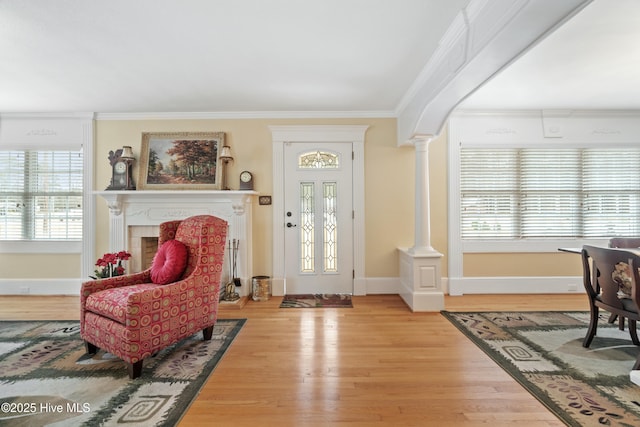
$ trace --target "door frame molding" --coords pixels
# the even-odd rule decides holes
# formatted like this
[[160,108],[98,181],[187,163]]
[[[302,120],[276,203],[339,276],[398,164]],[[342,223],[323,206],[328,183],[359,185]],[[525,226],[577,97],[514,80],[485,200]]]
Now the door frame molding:
[[285,263],[284,256],[276,256],[284,253],[285,244],[284,203],[285,196],[284,185],[284,147],[285,143],[315,142],[324,144],[348,142],[352,144],[354,155],[352,172],[353,176],[353,207],[354,211],[353,234],[353,254],[354,272],[353,295],[366,295],[366,282],[364,274],[365,260],[365,220],[364,211],[365,207],[364,186],[364,151],[365,135],[368,125],[286,125],[282,126],[268,126],[272,133],[273,191],[273,216],[272,233],[273,237],[272,268],[272,292],[274,296],[284,296],[285,284]]

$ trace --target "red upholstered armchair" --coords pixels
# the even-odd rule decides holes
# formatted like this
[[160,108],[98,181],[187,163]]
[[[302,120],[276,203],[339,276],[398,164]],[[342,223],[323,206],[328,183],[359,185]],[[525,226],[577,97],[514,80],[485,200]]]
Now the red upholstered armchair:
[[214,216],[200,215],[177,221],[164,222],[160,225],[159,252],[165,242],[175,239],[186,247],[186,268],[178,280],[168,284],[155,284],[152,279],[152,269],[157,268],[156,258],[152,268],[139,273],[85,282],[81,291],[81,335],[85,342],[87,352],[93,354],[100,348],[115,355],[127,363],[130,378],[135,378],[141,375],[143,359],[168,346],[201,330],[205,340],[211,339],[214,325],[217,319],[220,286],[227,232],[227,222]]

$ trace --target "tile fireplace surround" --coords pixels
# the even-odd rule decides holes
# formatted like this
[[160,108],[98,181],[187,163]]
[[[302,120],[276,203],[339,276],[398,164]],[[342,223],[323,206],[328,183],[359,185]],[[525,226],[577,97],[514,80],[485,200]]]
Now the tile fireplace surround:
[[[252,275],[252,206],[257,192],[249,191],[192,191],[100,191],[95,193],[107,202],[109,209],[109,250],[115,252],[124,248],[133,254],[133,258],[141,259],[141,246],[140,239],[147,237],[157,237],[159,224],[165,221],[182,219],[195,215],[210,214],[221,218],[229,222],[228,240],[236,239],[239,243],[237,261],[237,274],[243,284],[235,290],[242,296],[249,295]],[[222,285],[230,282],[229,249],[225,250],[225,259]],[[130,264],[131,272],[140,270],[139,262]]]

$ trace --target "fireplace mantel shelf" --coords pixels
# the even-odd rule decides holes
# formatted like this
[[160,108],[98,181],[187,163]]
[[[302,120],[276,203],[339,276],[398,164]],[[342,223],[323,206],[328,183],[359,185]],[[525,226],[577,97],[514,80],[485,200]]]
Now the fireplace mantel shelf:
[[248,201],[248,197],[260,194],[255,191],[221,190],[172,190],[154,191],[139,190],[135,191],[96,191],[93,193],[100,196],[107,202],[111,215],[120,215],[122,211],[122,204],[133,201],[141,203],[150,202],[165,202],[169,201],[174,202],[198,199],[207,199],[213,201],[228,201],[232,204],[234,211],[237,215],[242,215],[245,209],[245,205]]

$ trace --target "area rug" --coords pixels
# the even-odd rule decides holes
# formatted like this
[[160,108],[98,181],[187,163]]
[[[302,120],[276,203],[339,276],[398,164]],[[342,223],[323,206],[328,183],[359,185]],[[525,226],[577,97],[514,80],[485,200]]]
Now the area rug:
[[245,323],[245,319],[232,320],[220,319],[215,326],[212,341],[203,341],[200,333],[179,342],[144,361],[142,376],[134,380],[129,379],[124,362],[101,350],[92,357],[86,355],[79,333],[79,323],[75,321],[0,321],[0,424],[14,427],[55,426],[173,426],[177,424]]
[[507,372],[566,424],[570,426],[593,426],[597,425],[640,426],[640,387],[630,382],[629,375],[639,350],[631,341],[628,331],[619,331],[617,326],[607,323],[608,313],[601,315],[597,334],[588,350],[582,347],[582,342],[587,331],[589,312],[441,312],[451,322]]
[[293,294],[289,295],[285,295],[279,308],[353,308],[351,295],[347,294]]

